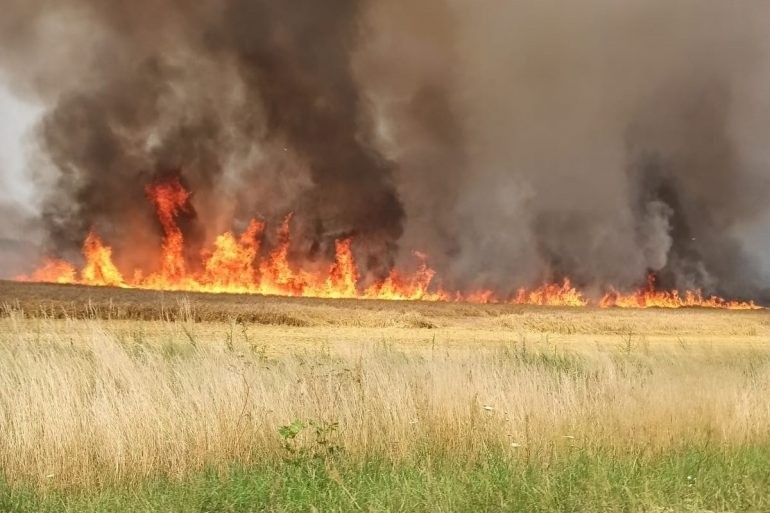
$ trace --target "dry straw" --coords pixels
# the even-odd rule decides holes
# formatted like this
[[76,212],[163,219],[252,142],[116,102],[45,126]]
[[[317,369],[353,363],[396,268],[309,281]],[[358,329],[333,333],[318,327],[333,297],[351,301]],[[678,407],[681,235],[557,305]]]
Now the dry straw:
[[[504,451],[512,457],[549,460],[565,451],[601,449],[641,455],[694,443],[732,444],[766,439],[770,420],[770,350],[679,343],[651,347],[630,335],[611,344],[583,344],[568,348],[531,343],[532,334],[511,335],[508,342],[452,344],[398,344],[384,337],[376,341],[337,341],[331,331],[316,330],[317,337],[284,352],[278,345],[264,345],[263,332],[237,323],[204,326],[187,321],[156,323],[24,319],[11,317],[3,321],[0,338],[0,467],[9,481],[88,486],[136,480],[155,475],[180,476],[208,467],[286,457],[278,429],[296,420],[323,426],[338,426],[327,434],[350,457],[380,456],[394,459],[420,457],[426,451],[449,451],[468,460],[487,451]],[[309,448],[315,443],[312,429],[304,429],[295,444]],[[303,328],[275,327],[288,338],[306,333]]]

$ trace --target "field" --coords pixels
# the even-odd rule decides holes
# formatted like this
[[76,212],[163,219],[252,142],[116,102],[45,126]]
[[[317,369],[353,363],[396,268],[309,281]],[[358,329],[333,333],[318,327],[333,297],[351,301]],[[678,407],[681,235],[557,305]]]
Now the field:
[[201,511],[651,511],[770,511],[770,314],[764,311],[574,309],[484,305],[300,299],[160,293],[64,286],[0,283],[0,511]]

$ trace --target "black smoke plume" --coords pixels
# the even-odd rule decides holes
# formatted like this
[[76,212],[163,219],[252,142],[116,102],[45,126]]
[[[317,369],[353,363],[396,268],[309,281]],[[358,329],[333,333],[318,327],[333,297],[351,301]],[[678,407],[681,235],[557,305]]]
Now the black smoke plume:
[[[81,41],[72,50],[89,61],[83,81],[57,93],[56,102],[40,125],[41,142],[56,172],[55,185],[45,193],[42,214],[52,244],[59,250],[73,250],[93,226],[117,241],[117,254],[131,253],[132,239],[152,222],[142,185],[168,174],[178,173],[215,218],[230,193],[221,190],[233,163],[272,147],[291,153],[297,173],[307,173],[304,186],[290,192],[296,197],[290,206],[310,248],[326,245],[336,237],[355,235],[362,249],[383,267],[390,265],[401,233],[404,213],[393,182],[393,165],[370,144],[371,120],[352,73],[352,53],[359,37],[360,0],[278,2],[234,0],[191,9],[182,3],[137,2],[126,8],[82,0],[60,6],[62,19],[73,10],[85,17],[81,31],[92,25],[104,32],[101,48],[91,50]],[[284,215],[263,205],[274,200],[268,192],[261,197],[242,197],[237,210],[244,215],[267,210],[267,214]],[[25,38],[33,39],[48,15],[42,2],[36,17],[27,4],[18,8],[28,14]],[[248,181],[236,176],[234,189],[250,188]],[[259,181],[258,165],[248,171],[250,181]],[[200,232],[191,239],[202,243],[206,235]],[[205,232],[205,228],[190,226],[187,231]]]
[[768,209],[770,116],[765,95],[770,86],[770,4],[763,0],[734,3],[705,0],[591,0],[577,4],[531,0],[492,4],[461,0],[345,0],[315,1],[221,0],[109,3],[92,0],[7,0],[0,26],[0,67],[13,91],[48,107],[38,129],[40,155],[28,173],[40,191],[39,219],[50,249],[65,256],[75,253],[87,231],[94,227],[114,246],[119,266],[144,266],[162,236],[144,195],[144,184],[174,173],[193,191],[196,216],[182,219],[193,253],[223,229],[240,228],[255,214],[274,224],[293,211],[297,258],[327,258],[334,238],[353,235],[364,270],[378,271],[410,260],[412,248],[427,252],[447,288],[491,287],[505,295],[519,287],[567,277],[595,294],[609,286],[627,290],[643,285],[650,271],[664,287],[703,288],[705,293],[770,300],[770,214]]

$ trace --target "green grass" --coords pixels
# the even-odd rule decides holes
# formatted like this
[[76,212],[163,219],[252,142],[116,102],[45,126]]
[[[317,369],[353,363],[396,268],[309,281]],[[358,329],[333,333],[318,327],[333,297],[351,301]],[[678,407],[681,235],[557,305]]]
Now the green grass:
[[549,459],[528,463],[525,450],[514,460],[490,454],[471,463],[428,453],[409,462],[394,463],[381,460],[354,462],[341,455],[325,458],[308,458],[245,468],[233,467],[225,472],[213,470],[181,481],[157,479],[132,488],[111,488],[94,491],[36,491],[0,486],[0,511],[25,513],[40,512],[215,512],[394,511],[415,512],[460,511],[585,512],[770,511],[770,446],[745,446],[729,449],[712,447],[683,449],[660,455],[615,455],[599,451],[557,449]]

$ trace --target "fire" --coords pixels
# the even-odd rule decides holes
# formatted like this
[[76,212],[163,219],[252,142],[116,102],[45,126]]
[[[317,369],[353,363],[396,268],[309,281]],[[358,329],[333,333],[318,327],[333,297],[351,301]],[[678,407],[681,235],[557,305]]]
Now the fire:
[[99,236],[92,232],[88,236],[83,247],[83,253],[86,259],[86,265],[81,272],[81,279],[86,283],[99,286],[108,286],[125,287],[125,281],[122,275],[112,261],[112,249],[104,245]]
[[177,177],[167,182],[151,184],[146,187],[146,193],[155,207],[158,219],[163,229],[165,236],[162,248],[161,259],[161,274],[152,278],[158,280],[162,283],[178,283],[185,275],[185,261],[183,257],[184,239],[182,232],[176,222],[176,218],[180,212],[184,211],[189,198],[189,192],[183,188]]
[[177,179],[147,185],[146,193],[155,210],[164,235],[159,270],[145,277],[142,269],[135,270],[131,278],[126,278],[112,261],[112,251],[93,230],[85,240],[82,250],[85,264],[79,272],[71,263],[61,260],[50,260],[31,275],[19,277],[21,281],[179,291],[335,298],[442,301],[528,305],[583,307],[593,305],[601,307],[642,308],[655,307],[666,308],[699,307],[734,309],[759,309],[753,302],[728,301],[717,297],[703,297],[701,291],[656,291],[654,275],[650,275],[646,288],[625,295],[612,289],[594,304],[567,279],[560,283],[547,283],[536,289],[521,289],[509,298],[500,298],[491,290],[479,290],[465,294],[458,291],[448,291],[433,282],[437,272],[429,266],[427,255],[416,251],[417,269],[409,274],[393,268],[384,279],[375,280],[359,274],[350,239],[336,240],[334,260],[308,270],[291,262],[289,254],[291,243],[291,215],[287,216],[277,231],[277,243],[267,251],[263,246],[266,225],[255,218],[241,234],[226,231],[214,240],[211,247],[202,252],[198,265],[187,265],[184,236],[177,222],[180,213],[191,213],[190,194]]
[[647,287],[627,295],[622,294],[612,290],[605,294],[598,304],[602,307],[641,308],[657,307],[665,308],[702,307],[741,310],[761,309],[752,301],[745,302],[735,301],[730,301],[714,296],[705,298],[700,290],[686,291],[682,296],[678,290],[666,291],[658,291],[655,284],[656,280],[655,275],[651,273],[648,277]]
[[407,276],[401,275],[397,270],[393,269],[384,281],[373,284],[365,290],[364,297],[374,299],[410,300],[448,301],[451,297],[448,293],[440,289],[429,293],[429,288],[436,272],[427,265],[427,255],[415,251],[415,256],[420,260],[420,266],[414,274]]
[[325,296],[335,298],[356,297],[359,276],[351,248],[352,240],[347,238],[346,240],[336,241],[335,245],[336,253],[336,260],[330,270],[329,276],[326,281],[326,287]]
[[579,291],[573,288],[569,279],[565,279],[561,285],[555,284],[546,284],[538,289],[531,291],[524,289],[520,289],[516,297],[512,302],[515,304],[524,305],[563,306],[587,306],[588,302]]
[[219,291],[236,292],[250,292],[244,288],[244,284],[251,284],[255,282],[255,273],[253,265],[257,258],[260,246],[259,239],[264,229],[264,225],[254,219],[245,232],[238,238],[231,232],[227,232],[217,237],[214,243],[214,250],[205,260],[204,271],[201,282],[205,286]]
[[55,283],[62,284],[73,284],[77,282],[76,271],[75,266],[63,260],[52,259],[47,261],[38,269],[30,275],[20,276],[16,281],[29,282]]

